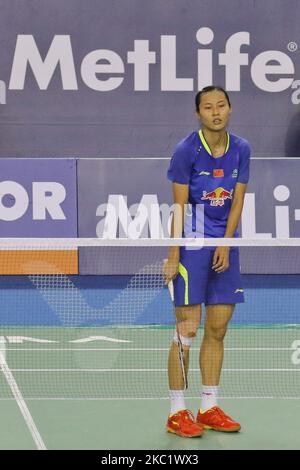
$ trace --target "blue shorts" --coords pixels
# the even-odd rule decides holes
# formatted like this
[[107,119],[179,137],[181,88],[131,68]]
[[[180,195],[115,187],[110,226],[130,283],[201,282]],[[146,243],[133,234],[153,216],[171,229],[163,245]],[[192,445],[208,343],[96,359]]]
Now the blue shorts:
[[212,270],[212,264],[215,248],[188,249],[185,247],[180,247],[180,256],[179,273],[173,281],[174,287],[174,301],[176,306],[191,305],[204,303],[209,305],[212,304],[232,304],[244,302],[244,294],[241,279],[238,248],[230,248],[229,261],[229,269],[222,273],[218,273]]

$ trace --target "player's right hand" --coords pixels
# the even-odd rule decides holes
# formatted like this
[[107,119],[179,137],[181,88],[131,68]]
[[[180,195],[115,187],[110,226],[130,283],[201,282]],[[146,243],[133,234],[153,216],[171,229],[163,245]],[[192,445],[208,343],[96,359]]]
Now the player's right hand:
[[166,285],[167,284],[176,277],[179,271],[179,261],[177,260],[172,259],[168,258],[169,259],[164,260],[163,270],[163,274]]

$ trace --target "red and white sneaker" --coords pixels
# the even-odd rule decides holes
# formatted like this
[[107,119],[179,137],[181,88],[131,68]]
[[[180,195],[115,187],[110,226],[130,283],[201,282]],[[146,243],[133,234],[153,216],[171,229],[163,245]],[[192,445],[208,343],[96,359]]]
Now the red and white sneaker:
[[174,414],[169,416],[166,427],[167,431],[168,432],[176,434],[182,437],[198,437],[202,436],[204,429],[203,425],[200,423],[196,423],[194,416],[191,411],[185,409],[178,412]]
[[197,423],[203,425],[204,429],[212,429],[216,431],[229,432],[236,432],[241,429],[241,425],[233,420],[230,416],[226,415],[222,409],[215,405],[214,407],[204,412],[199,411],[197,415]]

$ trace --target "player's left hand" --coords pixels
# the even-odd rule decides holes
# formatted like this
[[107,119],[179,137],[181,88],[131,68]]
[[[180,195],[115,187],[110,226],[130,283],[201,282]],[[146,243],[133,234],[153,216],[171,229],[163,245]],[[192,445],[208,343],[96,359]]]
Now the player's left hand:
[[226,271],[229,267],[229,255],[230,247],[226,246],[222,246],[216,248],[214,253],[212,269],[219,273]]

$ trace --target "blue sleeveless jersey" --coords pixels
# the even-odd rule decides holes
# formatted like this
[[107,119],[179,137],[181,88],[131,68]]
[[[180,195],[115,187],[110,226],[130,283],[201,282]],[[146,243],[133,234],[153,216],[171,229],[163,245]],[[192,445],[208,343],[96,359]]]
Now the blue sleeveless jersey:
[[[246,139],[227,132],[227,143],[224,155],[218,158],[213,157],[209,146],[204,137],[202,130],[194,132],[178,144],[172,157],[168,171],[168,178],[173,182],[189,185],[189,209],[186,214],[184,233],[184,237],[224,237],[235,188],[237,182],[246,184],[249,179],[250,145]],[[234,236],[238,236],[237,230]]]

